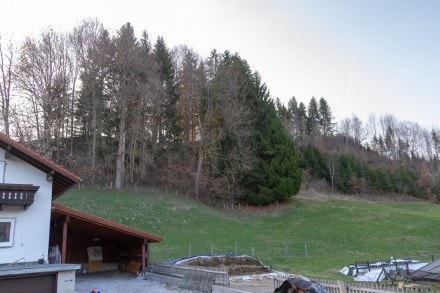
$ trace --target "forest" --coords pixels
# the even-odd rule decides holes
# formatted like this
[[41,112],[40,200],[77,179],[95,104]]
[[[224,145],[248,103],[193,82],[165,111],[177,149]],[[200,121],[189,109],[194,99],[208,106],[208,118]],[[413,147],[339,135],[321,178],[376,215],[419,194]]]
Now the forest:
[[440,200],[440,128],[425,129],[415,122],[400,121],[391,114],[379,117],[373,114],[364,122],[354,115],[336,122],[326,98],[311,97],[308,103],[299,102],[293,95],[284,105],[278,97],[272,97],[262,78],[239,53],[211,51],[208,57],[200,56],[186,44],[169,49],[163,36],[151,41],[146,30],[138,39],[130,22],[125,24],[112,35],[99,20],[88,19],[82,21],[67,34],[47,29],[37,37],[29,37],[21,44],[8,43],[0,37],[0,87],[1,127],[3,132],[79,175],[85,185],[121,189],[130,186],[159,186],[172,188],[204,202],[235,202],[262,205],[290,198],[302,188],[326,188],[349,194],[400,194],[433,201]]

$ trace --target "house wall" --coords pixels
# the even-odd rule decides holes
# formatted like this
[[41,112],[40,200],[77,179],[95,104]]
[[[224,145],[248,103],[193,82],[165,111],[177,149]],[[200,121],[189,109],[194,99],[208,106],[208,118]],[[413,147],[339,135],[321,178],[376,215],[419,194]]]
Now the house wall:
[[58,272],[57,279],[57,293],[68,293],[75,292],[75,279],[76,277],[75,270],[72,270],[68,271],[62,271]]
[[14,219],[15,223],[13,234],[13,241],[11,247],[0,247],[0,263],[10,263],[18,260],[21,262],[31,262],[36,261],[44,255],[46,263],[49,243],[49,235],[51,208],[52,182],[46,180],[46,174],[38,169],[11,155],[6,159],[4,149],[0,148],[0,182],[14,184],[32,184],[40,187],[35,195],[34,202],[26,211],[22,207],[6,206],[0,212],[0,219]]

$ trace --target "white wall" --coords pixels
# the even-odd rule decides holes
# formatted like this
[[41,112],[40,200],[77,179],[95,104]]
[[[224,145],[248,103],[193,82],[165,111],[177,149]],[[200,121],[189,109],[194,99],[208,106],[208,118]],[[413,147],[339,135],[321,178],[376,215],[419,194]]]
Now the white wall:
[[4,168],[0,172],[0,182],[14,184],[32,184],[40,187],[35,195],[34,202],[26,211],[22,207],[6,206],[0,212],[0,218],[11,218],[15,219],[14,237],[12,247],[0,247],[0,263],[9,263],[21,259],[20,262],[28,262],[37,261],[43,254],[46,261],[48,252],[51,206],[52,182],[47,181],[45,173],[34,167],[11,155],[5,160],[5,150],[0,147],[0,168]]
[[68,271],[62,271],[58,272],[57,279],[57,293],[70,293],[75,292],[75,270],[72,270]]

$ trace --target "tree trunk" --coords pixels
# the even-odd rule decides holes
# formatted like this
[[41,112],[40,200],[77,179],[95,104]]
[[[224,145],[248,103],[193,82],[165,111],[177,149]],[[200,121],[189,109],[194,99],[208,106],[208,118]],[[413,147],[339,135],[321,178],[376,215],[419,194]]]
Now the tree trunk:
[[117,149],[116,164],[115,185],[115,189],[121,189],[123,180],[124,167],[125,155],[125,140],[126,136],[125,121],[125,112],[124,107],[121,112],[120,130],[119,134],[118,151]]
[[195,183],[195,189],[194,191],[197,199],[199,198],[199,194],[200,178],[202,170],[203,160],[203,151],[202,146],[200,146],[198,156],[198,160],[196,176]]

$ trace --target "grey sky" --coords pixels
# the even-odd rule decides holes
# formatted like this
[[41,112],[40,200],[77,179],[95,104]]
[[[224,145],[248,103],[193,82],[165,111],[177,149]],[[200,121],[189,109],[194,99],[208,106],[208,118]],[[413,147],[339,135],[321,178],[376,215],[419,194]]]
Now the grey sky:
[[115,32],[127,21],[133,25],[138,35],[145,29],[154,40],[159,35],[164,37],[169,47],[186,43],[205,58],[212,49],[236,51],[248,61],[253,70],[259,71],[271,94],[285,102],[293,96],[307,104],[312,96],[326,98],[338,120],[355,114],[365,122],[369,114],[394,114],[398,119],[419,122],[423,127],[439,126],[440,88],[440,1],[434,0],[256,0],[198,0],[124,1],[78,0],[73,2],[56,0],[16,0],[1,4],[0,33],[4,38],[13,36],[15,40],[38,33],[49,26],[56,31],[70,31],[79,21],[90,17],[99,19],[108,30]]

